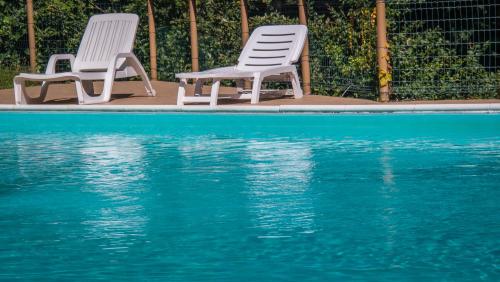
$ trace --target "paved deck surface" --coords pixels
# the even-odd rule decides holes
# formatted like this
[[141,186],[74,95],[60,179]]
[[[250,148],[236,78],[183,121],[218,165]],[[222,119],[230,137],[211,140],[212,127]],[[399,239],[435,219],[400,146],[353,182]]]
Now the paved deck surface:
[[[152,83],[157,92],[157,97],[148,97],[140,81],[125,81],[121,82],[116,82],[113,88],[112,100],[107,105],[176,105],[178,83],[156,81]],[[261,101],[259,105],[273,106],[286,105],[371,105],[382,104],[371,100],[350,98],[309,95],[301,99],[294,99],[290,96],[284,96],[284,91],[280,93],[267,94],[261,94]],[[44,104],[68,105],[77,104],[76,92],[73,83],[51,85]],[[483,99],[481,100],[451,100],[429,101],[397,102],[392,102],[388,104],[453,104],[500,103],[500,99]],[[0,91],[0,104],[14,104],[14,97],[12,89],[4,89]],[[219,99],[219,105],[250,105],[249,100],[225,99]],[[40,89],[39,85],[34,87],[28,87],[28,93],[33,96],[37,96]],[[227,87],[221,87],[221,95],[235,93],[236,89]],[[100,92],[102,88],[102,83],[95,83],[96,92]],[[194,89],[191,85],[188,89],[188,95],[192,95]],[[208,95],[211,90],[208,87],[204,88],[203,93]]]

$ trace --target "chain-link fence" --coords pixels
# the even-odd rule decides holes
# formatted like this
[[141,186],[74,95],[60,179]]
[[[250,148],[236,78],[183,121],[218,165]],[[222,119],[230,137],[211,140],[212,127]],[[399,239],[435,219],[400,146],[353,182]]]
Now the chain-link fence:
[[[388,26],[393,80],[392,89],[393,97],[400,99],[434,99],[480,97],[498,97],[499,79],[498,9],[500,4],[493,0],[458,0],[454,1],[432,0],[388,0]],[[311,86],[313,94],[332,95],[347,95],[377,99],[377,74],[375,4],[373,0],[308,0],[306,4],[309,31],[311,78]],[[89,17],[94,14],[112,12],[127,12],[139,14],[140,24],[137,36],[135,52],[149,72],[149,43],[147,13],[147,2],[143,0],[94,0],[87,1],[67,0],[34,0],[36,42],[38,71],[43,71],[49,56],[58,53],[76,53],[80,40]],[[205,0],[197,2],[197,19],[200,69],[236,64],[241,48],[241,24],[239,0]],[[175,72],[189,71],[191,67],[188,4],[186,0],[154,0],[154,8],[156,25],[158,73],[159,80],[174,81]],[[11,88],[13,74],[29,69],[29,59],[25,1],[0,1],[0,13],[2,20],[0,31],[0,88]],[[250,31],[263,24],[298,24],[298,9],[296,0],[247,0]],[[68,65],[61,65],[60,70],[68,69]]]
[[392,87],[393,94],[399,99],[427,99],[482,98],[498,96],[500,81],[500,46],[499,42],[500,14],[500,2],[492,0],[394,0],[389,2],[388,10],[389,36],[392,64],[393,68],[392,73],[393,78]]

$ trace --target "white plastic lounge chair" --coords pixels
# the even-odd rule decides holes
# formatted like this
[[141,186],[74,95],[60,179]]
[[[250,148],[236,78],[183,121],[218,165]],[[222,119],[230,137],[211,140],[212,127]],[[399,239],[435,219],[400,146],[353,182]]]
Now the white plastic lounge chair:
[[[135,76],[139,75],[142,79],[149,96],[155,96],[155,92],[140,62],[132,52],[139,18],[134,14],[120,14],[115,14],[92,15],[86,28],[76,57],[71,54],[57,54],[51,56],[47,65],[45,74],[22,73],[14,78],[14,88],[16,104],[38,103],[45,99],[49,85],[54,82],[74,80],[76,88],[79,104],[91,104],[108,102],[111,98],[112,86],[115,79]],[[25,90],[25,81],[43,81],[40,96],[36,98],[29,97]],[[71,72],[55,73],[56,63],[61,60],[70,60]],[[104,80],[104,87],[101,95],[94,95],[93,84],[95,80]]]
[[[176,77],[180,79],[177,104],[182,105],[187,102],[209,102],[211,106],[216,106],[217,103],[220,81],[226,79],[234,80],[249,79],[253,79],[252,94],[239,94],[235,98],[244,99],[251,99],[251,103],[255,104],[259,102],[260,91],[263,80],[277,80],[284,77],[291,80],[295,99],[302,97],[302,91],[296,68],[293,63],[297,62],[302,51],[307,34],[307,27],[303,25],[276,25],[274,26],[263,26],[255,29],[245,46],[238,60],[238,65],[234,66],[213,69],[201,72],[183,73],[176,74]],[[204,97],[200,96],[203,83],[208,80],[212,80],[211,97]],[[196,80],[195,89],[195,96],[186,96],[186,86],[188,78]]]

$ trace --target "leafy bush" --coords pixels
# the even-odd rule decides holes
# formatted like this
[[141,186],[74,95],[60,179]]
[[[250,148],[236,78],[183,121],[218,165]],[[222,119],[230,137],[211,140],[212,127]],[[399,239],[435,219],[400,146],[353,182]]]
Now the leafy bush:
[[[483,98],[500,97],[498,93],[500,72],[494,61],[495,51],[490,43],[491,38],[485,38],[486,30],[494,30],[494,21],[489,20],[492,7],[485,5],[457,5],[450,2],[439,3],[440,8],[429,9],[434,5],[428,5],[429,0],[395,0],[390,3],[388,11],[391,53],[394,79],[392,88],[395,98],[404,100]],[[494,58],[489,66],[484,58]],[[472,14],[474,18],[466,18]],[[464,17],[457,18],[457,14]],[[468,9],[467,13],[462,9]]]

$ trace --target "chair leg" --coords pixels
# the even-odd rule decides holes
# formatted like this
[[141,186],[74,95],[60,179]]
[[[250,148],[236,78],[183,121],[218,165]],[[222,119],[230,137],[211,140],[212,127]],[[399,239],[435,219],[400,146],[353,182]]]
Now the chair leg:
[[251,100],[251,104],[256,104],[259,102],[261,86],[262,82],[261,74],[260,73],[256,73],[254,76],[253,84],[252,89]]
[[184,99],[186,92],[187,79],[181,79],[179,85],[178,92],[177,105],[180,106],[184,105]]
[[47,95],[48,91],[48,89],[51,83],[46,81],[42,83],[40,94],[40,101],[41,99],[42,103]]
[[113,72],[112,75],[108,75],[111,73],[106,74],[106,77],[104,81],[104,85],[102,93],[100,96],[102,96],[102,101],[105,102],[109,102],[111,97],[112,89],[114,81],[115,72]]
[[212,107],[217,106],[218,94],[220,86],[220,80],[214,80],[211,88],[210,105]]
[[291,74],[291,80],[293,89],[294,97],[295,99],[299,99],[303,97],[303,92],[300,85],[300,82],[297,71],[298,70],[294,69]]
[[25,82],[27,81],[24,79],[19,77],[15,77],[13,83],[14,81],[14,87],[15,101],[16,105],[26,104],[37,103],[42,103],[45,97],[44,93],[43,92],[43,87],[39,97],[33,98],[29,97],[26,91]]
[[75,80],[75,86],[77,94],[79,104],[84,104],[99,101],[100,97],[98,96],[93,96],[94,94],[93,81],[85,81]]
[[93,86],[93,82],[89,81],[75,80],[75,86],[77,93],[79,104],[92,104],[109,102],[111,97],[112,87],[114,80],[114,76],[106,77],[104,81],[104,86],[101,94],[97,96],[93,96],[94,92]]
[[77,94],[78,102],[80,104],[85,104],[94,98],[98,98],[100,97],[95,97],[88,95],[84,86],[84,84],[85,82],[79,80],[75,80],[75,86]]
[[156,96],[156,92],[153,88],[149,78],[143,67],[135,56],[127,58],[127,62],[141,78],[142,80],[148,96]]
[[25,80],[20,78],[15,77],[14,80],[14,87],[15,101],[16,105],[27,104],[27,95],[25,91]]

